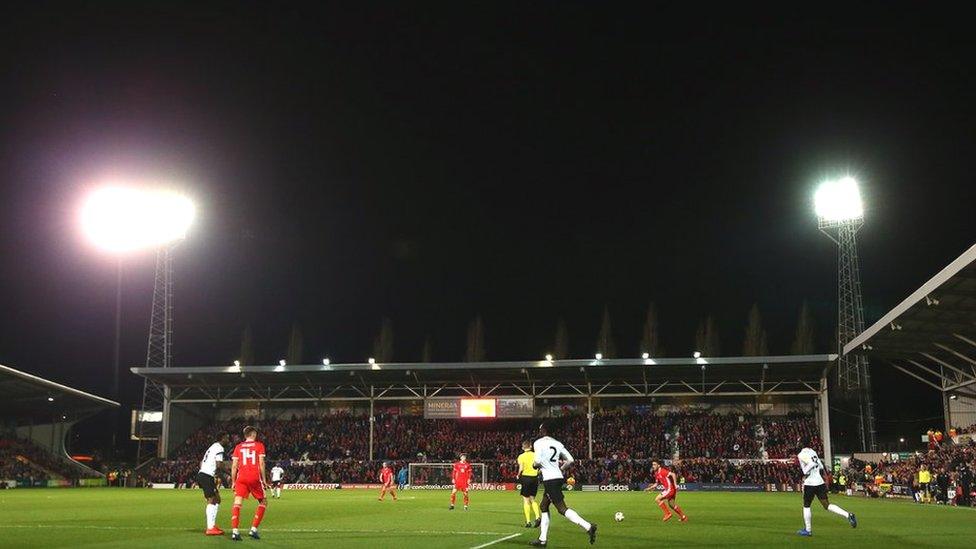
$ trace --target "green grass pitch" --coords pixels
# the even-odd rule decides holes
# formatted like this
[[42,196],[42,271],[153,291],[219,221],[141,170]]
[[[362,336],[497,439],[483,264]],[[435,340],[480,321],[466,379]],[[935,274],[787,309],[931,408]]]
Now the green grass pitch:
[[[582,493],[568,492],[568,504],[599,527],[598,547],[645,547],[652,545],[687,547],[940,547],[972,547],[976,534],[976,510],[915,505],[904,501],[881,501],[835,496],[832,501],[857,514],[860,526],[852,530],[846,521],[813,504],[814,538],[798,538],[794,532],[802,526],[799,494],[731,493],[680,493],[679,502],[690,518],[688,523],[663,522],[649,492]],[[472,509],[449,511],[447,491],[405,491],[398,502],[378,502],[373,491],[349,490],[345,491],[285,492],[280,500],[271,499],[262,529],[263,540],[246,539],[239,546],[291,547],[306,546],[423,549],[525,546],[539,531],[522,528],[521,500],[516,492],[472,492]],[[204,504],[201,491],[93,488],[89,489],[20,489],[0,491],[0,547],[213,547],[233,545],[229,538],[204,537]],[[585,533],[554,513],[549,547],[588,547]],[[231,494],[225,490],[217,524],[229,532]],[[249,525],[256,504],[251,500],[244,503],[242,525]],[[612,518],[615,511],[623,511],[627,519],[617,524]]]

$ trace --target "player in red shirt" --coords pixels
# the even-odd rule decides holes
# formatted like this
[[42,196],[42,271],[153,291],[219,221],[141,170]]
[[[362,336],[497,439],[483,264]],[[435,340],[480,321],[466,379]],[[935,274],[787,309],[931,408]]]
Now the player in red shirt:
[[394,474],[392,469],[389,465],[389,463],[384,461],[380,473],[380,481],[382,485],[379,501],[383,501],[386,493],[389,491],[394,501],[397,501],[396,486],[393,481],[394,479]]
[[263,518],[267,505],[264,489],[268,486],[265,465],[265,449],[263,443],[257,441],[257,431],[254,427],[246,426],[243,431],[245,440],[237,445],[232,453],[231,482],[234,489],[235,498],[232,510],[232,540],[237,541],[242,541],[238,530],[242,500],[253,494],[258,503],[250,531],[249,536],[255,539],[260,539],[258,528]]
[[[667,521],[672,518],[672,514],[668,507],[677,512],[682,522],[687,521],[687,517],[683,512],[680,507],[676,505],[675,500],[678,489],[677,477],[675,473],[664,467],[657,461],[653,461],[652,465],[655,481],[663,487],[662,493],[655,497],[656,504],[661,508],[664,513],[663,521]],[[650,485],[647,490],[653,489],[655,485]]]
[[454,485],[450,497],[450,510],[454,510],[456,499],[456,493],[460,490],[463,494],[464,509],[468,511],[469,503],[469,499],[468,488],[472,471],[471,464],[467,462],[467,458],[466,454],[461,454],[458,461],[453,464],[452,478]]

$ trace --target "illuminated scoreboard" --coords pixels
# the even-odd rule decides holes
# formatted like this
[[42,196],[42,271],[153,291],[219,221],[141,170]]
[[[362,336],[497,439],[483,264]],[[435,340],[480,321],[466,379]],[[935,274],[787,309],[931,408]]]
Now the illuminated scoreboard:
[[425,401],[424,408],[424,418],[507,418],[534,417],[534,402],[532,398],[432,398]]

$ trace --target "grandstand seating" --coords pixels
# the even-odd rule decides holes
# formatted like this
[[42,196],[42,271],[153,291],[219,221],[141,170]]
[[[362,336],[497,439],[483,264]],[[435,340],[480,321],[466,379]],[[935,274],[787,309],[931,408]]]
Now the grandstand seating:
[[0,438],[0,479],[7,480],[59,480],[63,479],[72,480],[94,476],[94,472],[87,470],[64,458],[60,458],[41,448],[28,440],[9,438]]
[[[575,414],[550,419],[552,433],[571,449],[578,461],[574,473],[579,480],[593,483],[616,482],[642,482],[650,480],[649,459],[681,459],[680,473],[689,482],[791,483],[799,475],[794,467],[780,463],[730,465],[725,459],[791,458],[800,445],[811,445],[821,453],[820,441],[814,419],[807,415],[776,416],[720,415],[695,412],[660,415],[599,411],[594,418],[594,460],[584,460],[587,453],[587,418]],[[489,481],[515,480],[514,459],[520,451],[521,440],[533,438],[538,420],[451,420],[389,415],[376,417],[374,457],[399,462],[422,461],[451,461],[464,450],[472,461],[487,463]],[[369,423],[367,417],[347,415],[328,416],[265,420],[257,423],[272,462],[287,461],[292,479],[300,477],[312,482],[373,482],[380,462],[368,462]],[[198,429],[172,455],[172,460],[156,464],[149,473],[150,481],[183,483],[193,479],[201,451],[224,431],[237,436],[248,420],[236,419]],[[324,463],[295,465],[311,461]]]

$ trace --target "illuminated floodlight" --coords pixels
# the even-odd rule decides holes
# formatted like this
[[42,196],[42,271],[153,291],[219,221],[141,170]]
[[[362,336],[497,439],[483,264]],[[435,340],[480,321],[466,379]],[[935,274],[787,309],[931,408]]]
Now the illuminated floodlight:
[[545,357],[546,361],[551,362],[553,359],[553,355],[551,354],[546,354]]
[[700,351],[695,351],[693,354],[693,358],[698,359],[702,356]]
[[598,360],[602,360],[603,358],[603,354],[601,353],[596,353],[595,355],[595,359]]
[[81,225],[86,236],[98,247],[114,253],[121,253],[158,247],[184,238],[195,216],[195,207],[191,200],[182,194],[168,190],[151,190],[123,187],[106,187],[95,191],[84,202],[81,214]]
[[286,364],[286,360],[284,359],[280,359],[278,363],[280,367],[281,366],[285,366]]
[[863,219],[863,205],[857,181],[852,176],[846,176],[836,180],[822,182],[814,195],[815,211],[822,224],[841,223]]
[[241,365],[241,364],[240,360],[234,360],[233,365],[236,367],[240,367]]
[[650,357],[649,353],[646,353],[646,352],[642,354],[642,358],[645,360],[649,359]]
[[904,443],[905,441],[904,437],[900,437],[899,440],[900,443]]
[[48,402],[53,402],[54,400],[54,398],[49,396],[48,399],[47,397]]
[[328,366],[326,365],[330,365],[330,360],[329,358],[325,358],[322,360],[322,364]]
[[370,357],[368,360],[368,363],[371,365],[375,365],[376,361],[375,358]]

